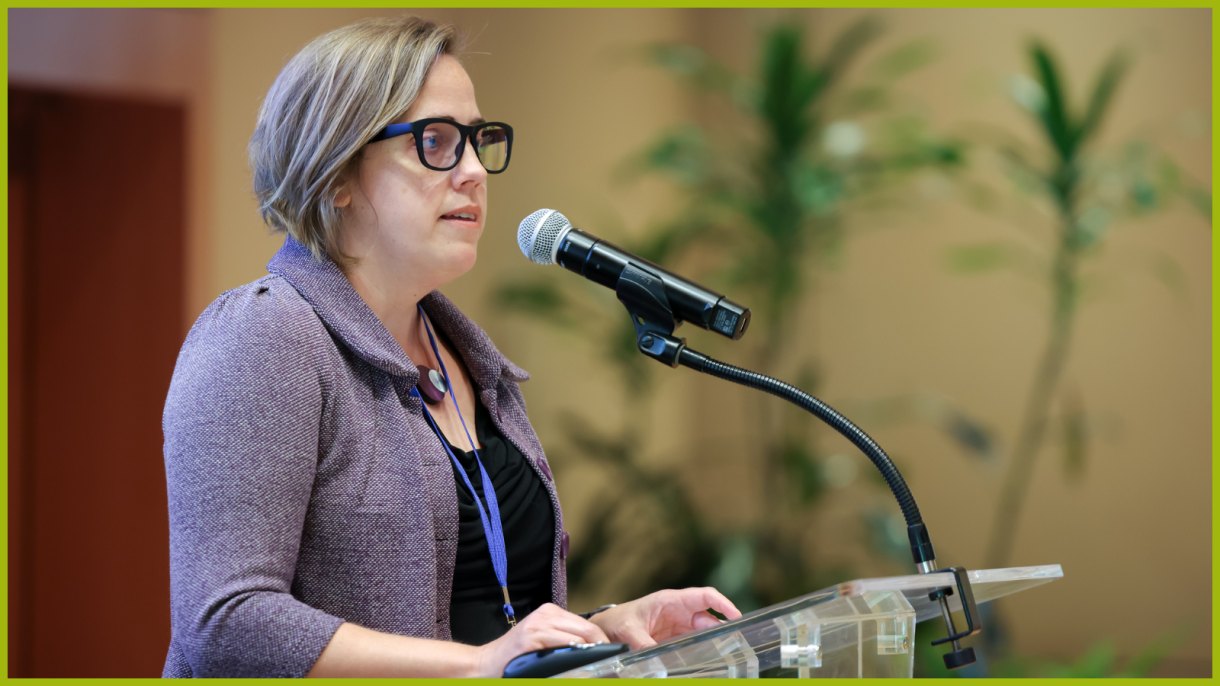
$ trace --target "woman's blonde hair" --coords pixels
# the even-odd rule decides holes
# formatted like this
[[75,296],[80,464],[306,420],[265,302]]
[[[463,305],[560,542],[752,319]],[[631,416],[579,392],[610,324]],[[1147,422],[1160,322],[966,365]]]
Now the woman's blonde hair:
[[327,33],[308,44],[281,71],[262,104],[248,151],[261,217],[273,229],[286,232],[320,258],[325,254],[340,265],[352,262],[339,248],[341,210],[333,205],[337,193],[359,166],[363,146],[381,129],[402,115],[415,101],[433,64],[441,56],[456,51],[457,31],[452,25],[440,25],[414,17],[371,18]]

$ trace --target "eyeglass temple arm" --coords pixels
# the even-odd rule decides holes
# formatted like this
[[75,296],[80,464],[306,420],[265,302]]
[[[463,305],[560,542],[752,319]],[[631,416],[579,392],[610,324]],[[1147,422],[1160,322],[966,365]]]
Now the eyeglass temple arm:
[[369,142],[374,142],[401,135],[407,134],[412,132],[412,123],[404,123],[400,124],[392,124],[388,125],[372,138]]

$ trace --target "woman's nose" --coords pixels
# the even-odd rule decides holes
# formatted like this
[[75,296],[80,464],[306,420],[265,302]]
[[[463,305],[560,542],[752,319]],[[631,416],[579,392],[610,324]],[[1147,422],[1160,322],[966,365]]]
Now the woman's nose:
[[455,187],[463,184],[469,181],[482,182],[486,180],[487,172],[478,157],[472,141],[468,139],[465,143],[466,147],[458,164],[453,171],[453,180]]

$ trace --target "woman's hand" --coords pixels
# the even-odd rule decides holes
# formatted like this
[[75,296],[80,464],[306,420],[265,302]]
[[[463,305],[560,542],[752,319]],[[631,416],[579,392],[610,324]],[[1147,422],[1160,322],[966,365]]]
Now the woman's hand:
[[606,634],[596,624],[548,602],[533,611],[502,637],[479,648],[477,656],[476,677],[501,677],[508,662],[521,654],[549,647],[565,647],[572,643],[595,643],[599,641],[608,642]]
[[713,626],[721,622],[706,610],[713,609],[730,619],[740,618],[741,613],[727,598],[712,587],[659,591],[630,602],[621,604],[592,616],[591,621],[599,626],[612,641],[627,643],[634,649],[653,645],[659,642],[688,632]]

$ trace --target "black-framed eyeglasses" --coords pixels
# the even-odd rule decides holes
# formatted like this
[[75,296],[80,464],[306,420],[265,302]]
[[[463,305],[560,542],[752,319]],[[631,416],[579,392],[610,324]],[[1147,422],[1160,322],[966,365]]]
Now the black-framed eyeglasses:
[[377,133],[369,142],[375,142],[407,134],[414,134],[415,145],[421,162],[425,167],[438,171],[452,170],[460,161],[468,139],[472,142],[477,158],[489,173],[501,173],[507,168],[511,154],[513,131],[511,126],[500,122],[487,122],[472,126],[463,125],[448,119],[430,118],[402,124],[390,124]]

